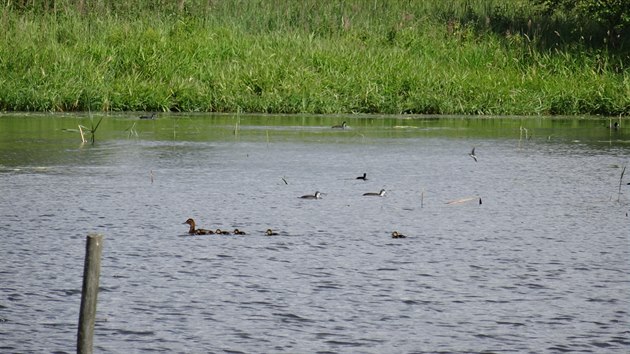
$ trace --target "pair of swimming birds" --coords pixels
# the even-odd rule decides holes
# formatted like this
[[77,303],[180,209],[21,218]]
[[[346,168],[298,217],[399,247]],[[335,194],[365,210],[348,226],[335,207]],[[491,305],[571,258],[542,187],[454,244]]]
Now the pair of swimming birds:
[[[301,199],[321,199],[321,194],[318,190],[313,194],[309,194],[298,197]],[[363,196],[376,196],[383,197],[385,194],[385,189],[382,189],[378,192],[368,192],[363,194]]]

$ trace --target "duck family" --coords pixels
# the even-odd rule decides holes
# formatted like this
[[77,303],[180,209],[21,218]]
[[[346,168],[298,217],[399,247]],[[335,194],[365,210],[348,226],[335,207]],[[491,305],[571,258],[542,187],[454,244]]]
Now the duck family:
[[[183,223],[189,225],[189,229],[188,234],[193,235],[246,235],[247,233],[237,228],[235,228],[232,232],[218,228],[213,231],[209,229],[197,228],[194,218],[189,218]],[[321,192],[315,190],[315,193],[303,195],[297,198],[314,200],[321,199]],[[382,189],[378,192],[371,192],[363,193],[363,196],[375,196],[382,197],[386,194],[386,189]],[[263,234],[267,236],[272,236],[279,235],[278,233],[269,228]],[[391,233],[392,238],[406,238],[406,236],[396,231]],[[356,177],[356,180],[367,180],[367,173],[364,172],[362,176]],[[474,147],[471,154],[472,156],[474,153]],[[345,127],[346,122],[342,123]]]

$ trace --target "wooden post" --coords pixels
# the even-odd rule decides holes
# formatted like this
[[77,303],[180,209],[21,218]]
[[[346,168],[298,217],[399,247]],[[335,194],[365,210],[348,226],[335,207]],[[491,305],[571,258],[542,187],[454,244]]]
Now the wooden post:
[[89,234],[87,237],[86,252],[84,267],[83,281],[79,323],[78,329],[77,354],[91,354],[93,351],[93,338],[96,313],[97,298],[99,287],[100,265],[102,250],[103,236],[99,234]]

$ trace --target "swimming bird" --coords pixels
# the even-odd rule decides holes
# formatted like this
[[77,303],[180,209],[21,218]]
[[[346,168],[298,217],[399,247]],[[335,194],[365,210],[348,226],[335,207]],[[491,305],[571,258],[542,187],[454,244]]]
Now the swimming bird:
[[363,175],[355,178],[358,180],[365,180],[363,181],[367,180],[366,173],[363,173]]
[[317,191],[312,195],[304,195],[298,198],[305,199],[320,199],[321,197],[321,193],[318,191]]
[[381,197],[385,195],[385,189],[381,189],[380,192],[377,193],[373,192],[364,193],[363,196],[377,196]]
[[278,235],[278,233],[277,232],[273,232],[272,229],[267,229],[265,233],[266,236],[271,236]]
[[348,126],[347,125],[346,121],[343,121],[341,125],[335,125],[331,127],[334,129],[344,129]]
[[149,115],[143,115],[138,118],[140,119],[151,119],[151,120],[156,118],[156,112],[153,112]]
[[406,236],[397,232],[398,231],[393,231],[391,235],[393,239],[394,238],[406,238]]
[[234,235],[246,235],[246,232],[242,231],[237,228],[235,228],[233,232]]
[[471,153],[469,153],[469,156],[474,159],[475,162],[477,162],[477,158],[475,154],[475,147],[473,147]]
[[618,122],[614,122],[613,124],[608,126],[609,130],[610,129],[616,130],[619,129],[620,126]]
[[222,230],[218,228],[217,228],[214,233],[218,235],[230,235],[230,232],[228,231]]
[[189,231],[188,233],[192,235],[206,235],[213,234],[215,233],[211,230],[203,229],[196,229],[196,225],[194,220],[191,217],[184,222],[184,224],[188,224],[190,226]]

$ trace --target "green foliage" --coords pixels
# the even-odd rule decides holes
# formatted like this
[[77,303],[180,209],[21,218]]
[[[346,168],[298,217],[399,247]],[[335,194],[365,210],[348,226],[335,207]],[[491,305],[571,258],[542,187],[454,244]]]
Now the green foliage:
[[[363,1],[271,0],[88,2],[79,0],[49,1],[5,1],[0,46],[0,110],[68,111],[86,110],[120,111],[124,110],[303,113],[436,113],[469,114],[630,114],[630,78],[627,72],[629,59],[622,37],[613,47],[597,46],[571,29],[570,15],[539,1],[535,6],[528,0],[496,1]],[[554,16],[544,17],[544,11],[552,11]]]

